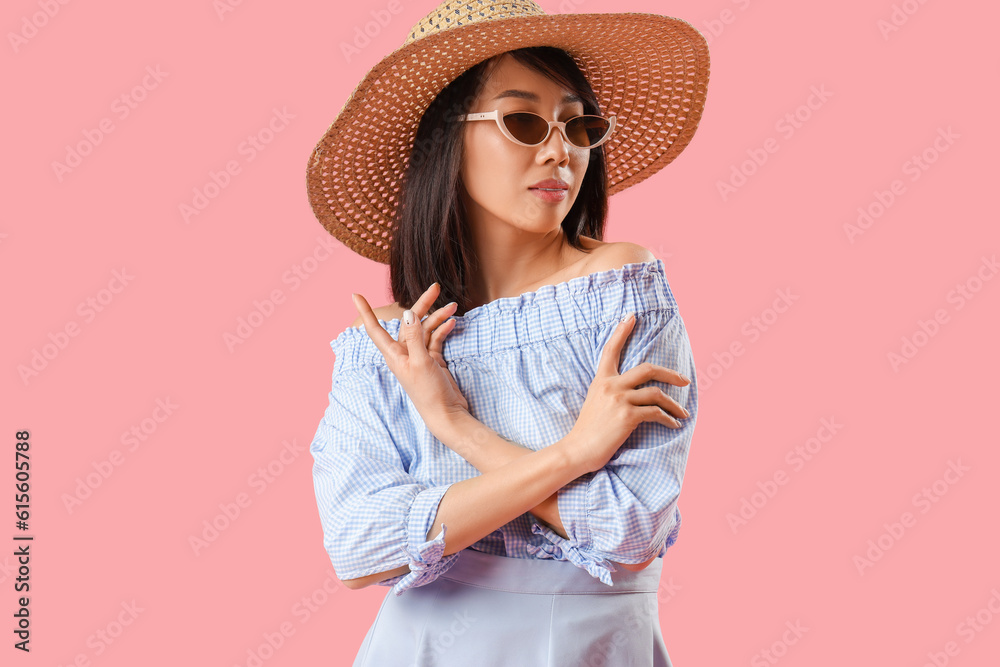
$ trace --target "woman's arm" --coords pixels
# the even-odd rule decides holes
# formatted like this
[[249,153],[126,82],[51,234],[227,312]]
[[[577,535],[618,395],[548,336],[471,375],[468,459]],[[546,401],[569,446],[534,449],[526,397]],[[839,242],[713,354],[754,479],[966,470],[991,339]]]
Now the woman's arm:
[[[603,468],[638,425],[649,421],[676,428],[677,422],[668,414],[678,406],[657,387],[634,388],[652,380],[685,384],[689,381],[666,367],[646,363],[623,374],[618,373],[619,359],[636,318],[624,317],[602,347],[597,369],[576,423],[568,436],[538,451],[520,455],[475,478],[419,492],[414,501],[422,499],[416,520],[403,518],[410,531],[410,543],[423,539],[420,556],[411,557],[411,574],[405,577],[406,583],[420,585],[440,573],[445,557],[450,557],[547,500],[565,486]],[[475,442],[465,443],[462,429],[453,429],[456,423],[468,425],[472,419],[465,400],[441,357],[441,343],[455,321],[445,322],[451,308],[444,308],[420,321],[437,291],[432,288],[416,302],[412,319],[408,310],[395,341],[379,324],[367,303],[357,296],[367,333],[432,433],[444,443],[459,441],[456,452]],[[570,559],[611,585],[606,563],[613,569],[608,554],[582,556],[573,544],[557,545],[569,549]],[[356,511],[372,517],[370,504],[341,509],[343,520],[357,525]],[[637,568],[658,555],[646,548],[642,559],[629,558]],[[549,529],[547,539],[569,542]],[[494,462],[503,461],[510,451],[496,458],[497,450],[493,449]],[[374,573],[358,571],[359,580]],[[423,527],[420,533],[412,532],[417,525]]]
[[[678,420],[648,418],[633,431],[615,458],[562,486],[529,511],[550,526],[543,528],[546,539],[561,550],[566,557],[603,580],[609,578],[607,562],[634,571],[643,569],[675,541],[681,520],[677,503],[697,412],[697,385],[665,376],[646,376],[642,379],[665,382],[664,388],[648,387],[631,392],[637,403],[655,404],[684,418],[683,427]],[[683,320],[676,310],[669,309],[645,315],[628,354],[621,363],[629,375],[650,373],[649,368],[677,369],[694,378],[694,364]],[[491,470],[531,453],[525,448],[504,439],[470,416],[459,418],[459,427],[450,433],[431,427],[438,439],[481,470]],[[621,425],[613,410],[600,419],[585,414],[586,405],[574,427],[578,444],[588,445],[590,440],[604,440],[603,429]],[[599,393],[601,403],[609,400],[607,377]],[[670,402],[663,405],[657,395]],[[621,333],[611,332],[612,340]],[[565,515],[559,514],[560,501]],[[626,385],[634,386],[636,377]]]
[[[451,484],[439,502],[433,524],[426,536],[427,543],[441,536],[443,525],[447,526],[443,558],[468,547],[537,505],[574,479],[590,470],[583,458],[572,455],[578,450],[570,435],[542,450],[529,452],[476,477]],[[394,569],[344,581],[349,588],[360,588],[409,572],[408,566],[402,566]]]
[[[466,548],[525,512],[530,511],[566,537],[556,502],[558,490],[589,470],[568,453],[573,447],[572,433],[562,440],[542,450],[534,451],[505,439],[470,415],[453,421],[447,432],[439,429],[449,446],[480,470],[483,474],[451,485],[439,503],[433,526],[425,538],[429,541],[439,534],[442,524],[448,526],[444,557]],[[409,572],[408,565],[344,582],[349,588],[358,589]],[[638,571],[650,564],[651,560],[638,564],[614,564],[630,571]],[[543,499],[532,506],[538,497]]]
[[[482,473],[487,473],[501,468],[511,462],[530,454],[534,451],[502,437],[492,429],[470,415],[453,422],[452,435],[445,444],[458,453]],[[528,511],[546,523],[558,534],[565,539],[567,535],[560,516],[557,502],[558,489]],[[641,564],[614,564],[630,571],[640,571],[650,564],[655,557]],[[448,497],[447,492],[441,502]],[[437,514],[441,514],[440,504]]]
[[[558,490],[573,480],[590,471],[573,454],[576,434],[572,432],[556,443],[538,451],[531,451],[500,439],[494,432],[492,437],[497,445],[488,468],[481,475],[452,484],[439,503],[436,516],[428,535],[437,534],[443,524],[448,527],[445,555],[462,550],[521,515],[543,504],[552,504]],[[491,430],[473,417],[467,416],[461,420],[460,426],[457,419],[451,436],[446,435],[447,440],[454,443],[466,443],[470,428],[483,435],[482,429]],[[487,450],[477,444],[469,449]],[[559,511],[553,508],[556,519]]]
[[594,472],[583,475],[558,491],[566,539],[551,529],[543,535],[569,559],[605,581],[611,581],[606,562],[641,564],[664,553],[677,539],[682,517],[677,506],[698,411],[698,399],[695,369],[690,345],[683,320],[675,308],[645,314],[638,323],[622,365],[630,374],[650,364],[675,369],[693,380],[684,387],[671,382],[660,386],[676,403],[685,408],[686,416],[680,429],[656,423],[641,423],[610,461]]
[[[614,519],[614,525],[594,526],[595,532],[604,527],[627,535],[621,559],[613,558],[617,549],[605,550],[603,554],[580,552],[568,524],[564,525],[558,508],[558,498],[564,486],[587,487],[591,480],[610,474],[609,459],[640,425],[682,429],[679,419],[692,415],[680,404],[658,387],[632,388],[653,381],[686,387],[691,381],[667,366],[648,362],[633,367],[623,374],[618,371],[624,343],[631,333],[635,318],[631,316],[616,325],[602,348],[595,375],[576,421],[568,436],[535,453],[505,440],[466,411],[454,411],[443,417],[427,421],[428,429],[443,443],[483,472],[482,476],[452,486],[442,495],[428,538],[442,526],[464,520],[468,514],[493,510],[497,501],[485,496],[465,495],[463,485],[517,469],[518,464],[545,453],[554,447],[569,448],[563,455],[583,462],[578,468],[584,472],[553,488],[530,504],[524,505],[523,487],[514,480],[507,498],[523,501],[513,506],[507,501],[511,519],[529,510],[551,525],[551,533],[560,548],[568,549],[572,562],[586,566],[592,574],[603,567],[602,578],[608,578],[606,565],[598,566],[598,561],[623,566],[630,570],[641,570],[660,554],[652,545],[659,540],[649,533],[651,517],[638,515],[636,504],[619,505],[623,515]],[[475,537],[467,542],[460,538],[457,545],[446,540],[446,554],[465,548],[490,532],[477,529]],[[651,458],[642,465],[641,477],[647,477],[656,469],[667,471],[662,462]],[[648,544],[639,560],[628,547],[636,543]],[[653,522],[668,528],[672,515]],[[582,507],[578,493],[569,507]],[[577,524],[585,518],[570,514],[571,521]],[[641,521],[630,529],[630,521],[637,518]],[[601,507],[602,514],[606,515],[611,507]],[[632,496],[632,489],[622,489]],[[610,497],[604,502],[615,504]],[[584,505],[587,514],[592,509]]]

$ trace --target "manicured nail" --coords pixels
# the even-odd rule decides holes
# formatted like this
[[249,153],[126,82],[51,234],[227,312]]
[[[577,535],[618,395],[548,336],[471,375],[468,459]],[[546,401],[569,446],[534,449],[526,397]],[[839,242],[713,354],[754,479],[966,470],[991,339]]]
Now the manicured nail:
[[628,321],[634,317],[634,313],[629,313],[629,314],[621,318],[620,323],[624,323]]
[[412,311],[408,309],[403,312],[403,320],[405,325],[412,325],[414,322],[414,315]]

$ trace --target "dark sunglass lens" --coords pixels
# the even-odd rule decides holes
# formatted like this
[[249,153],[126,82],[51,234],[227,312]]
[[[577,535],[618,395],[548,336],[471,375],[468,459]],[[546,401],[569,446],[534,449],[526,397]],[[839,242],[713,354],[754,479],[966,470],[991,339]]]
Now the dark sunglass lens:
[[511,113],[504,116],[503,119],[505,125],[512,135],[520,141],[529,144],[536,144],[542,141],[548,128],[546,122],[539,116],[529,113]]
[[580,116],[571,120],[567,125],[567,134],[571,142],[580,147],[589,147],[595,144],[603,138],[608,132],[610,125],[610,121],[598,116]]

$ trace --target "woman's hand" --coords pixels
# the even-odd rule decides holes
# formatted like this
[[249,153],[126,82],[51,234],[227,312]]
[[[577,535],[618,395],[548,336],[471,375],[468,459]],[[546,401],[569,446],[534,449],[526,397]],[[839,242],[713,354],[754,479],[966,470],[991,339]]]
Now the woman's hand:
[[620,323],[603,349],[595,377],[591,384],[577,420],[571,432],[572,447],[568,454],[589,472],[602,468],[641,422],[656,421],[672,428],[680,428],[679,418],[689,417],[687,411],[657,386],[634,388],[638,385],[654,380],[678,386],[685,386],[690,383],[689,379],[668,368],[650,363],[643,363],[620,375],[618,371],[620,356],[625,342],[634,327],[635,317],[633,313],[628,319]]
[[[457,310],[457,304],[453,302],[437,310],[422,321],[424,316],[439,294],[440,286],[435,283],[420,296],[411,309],[405,311],[397,341],[379,324],[378,319],[368,303],[361,295],[352,295],[366,331],[385,359],[390,369],[398,380],[432,433],[456,415],[468,414],[468,404],[447,367],[443,354],[443,342],[454,327],[455,320],[447,319]],[[406,324],[406,314],[412,312],[413,324]]]

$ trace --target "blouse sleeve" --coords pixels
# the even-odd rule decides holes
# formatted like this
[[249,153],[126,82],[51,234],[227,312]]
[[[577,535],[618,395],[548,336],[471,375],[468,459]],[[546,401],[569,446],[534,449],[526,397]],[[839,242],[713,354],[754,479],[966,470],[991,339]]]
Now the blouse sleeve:
[[[557,497],[560,516],[568,540],[538,521],[531,529],[546,540],[540,548],[531,549],[537,557],[568,559],[608,585],[613,585],[610,573],[616,570],[614,563],[637,564],[662,555],[677,539],[681,518],[677,504],[697,415],[697,380],[691,348],[683,320],[675,309],[637,314],[634,328],[626,342],[619,367],[620,374],[646,361],[670,368],[691,379],[691,384],[680,387],[656,381],[641,386],[659,386],[691,415],[680,421],[682,428],[672,429],[658,422],[641,422],[608,463],[600,470],[581,476],[560,490]],[[618,322],[598,331],[595,341],[595,370],[602,350]]]
[[324,535],[324,545],[340,580],[353,579],[407,565],[411,572],[381,581],[379,585],[394,585],[395,595],[401,595],[407,589],[428,584],[452,566],[458,554],[444,556],[446,527],[430,542],[426,537],[433,524],[440,500],[450,485],[427,486],[408,473],[394,439],[412,437],[409,419],[375,367],[367,367],[342,373],[335,370],[329,403],[310,448],[314,458],[313,473],[314,487]]

